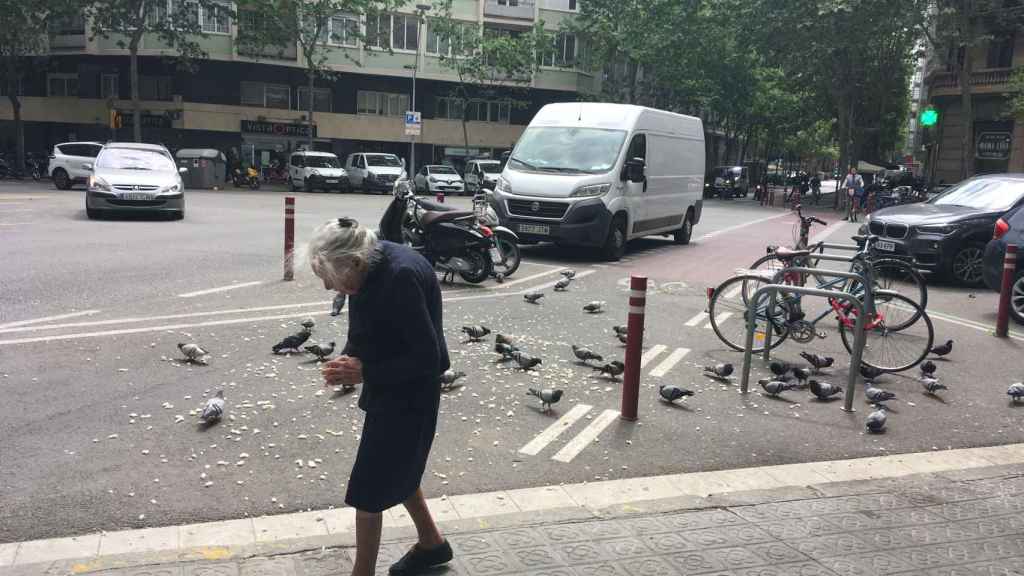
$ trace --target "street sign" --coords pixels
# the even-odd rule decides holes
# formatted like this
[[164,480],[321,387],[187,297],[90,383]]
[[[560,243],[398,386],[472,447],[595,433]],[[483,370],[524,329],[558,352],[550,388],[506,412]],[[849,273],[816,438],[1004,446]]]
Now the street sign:
[[920,118],[920,122],[922,126],[928,127],[933,126],[937,123],[939,118],[939,114],[937,110],[933,108],[928,108],[921,112]]
[[980,159],[995,160],[1004,160],[1009,159],[1012,141],[1012,136],[1010,132],[983,132],[978,135],[976,146],[976,158]]
[[421,135],[422,123],[421,113],[417,111],[405,111],[404,128],[404,132],[406,136],[417,136]]

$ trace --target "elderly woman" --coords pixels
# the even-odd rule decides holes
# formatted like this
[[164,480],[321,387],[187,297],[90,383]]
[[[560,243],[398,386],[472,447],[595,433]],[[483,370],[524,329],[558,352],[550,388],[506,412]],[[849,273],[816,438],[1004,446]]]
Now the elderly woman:
[[374,232],[345,217],[319,226],[309,244],[308,255],[314,273],[323,280],[324,288],[348,295],[351,301],[347,343],[341,356],[325,364],[322,370],[326,386],[363,384],[358,405],[366,414],[360,443],[344,502],[356,509],[356,557],[352,574],[358,576],[374,575],[380,540],[383,511],[402,502],[415,524],[419,540],[404,557],[389,568],[392,575],[418,574],[452,559],[452,549],[439,532],[426,505],[420,485],[436,428],[440,396],[440,375],[449,368],[449,358],[442,328],[442,302],[439,284],[431,265],[414,250],[399,244],[378,240]]

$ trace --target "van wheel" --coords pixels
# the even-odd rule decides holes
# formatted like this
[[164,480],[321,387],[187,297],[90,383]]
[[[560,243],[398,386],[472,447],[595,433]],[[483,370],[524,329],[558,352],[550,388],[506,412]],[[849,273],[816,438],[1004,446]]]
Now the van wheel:
[[314,190],[311,184],[308,179],[305,179],[303,183],[303,187],[305,192],[310,193],[314,191]]
[[683,245],[689,244],[691,239],[693,226],[692,221],[692,211],[688,211],[683,220],[682,227],[674,232],[674,241],[676,244]]
[[625,252],[626,244],[626,223],[625,219],[622,215],[618,215],[613,220],[609,227],[608,234],[604,245],[601,250],[602,256],[606,261],[617,261],[621,259]]

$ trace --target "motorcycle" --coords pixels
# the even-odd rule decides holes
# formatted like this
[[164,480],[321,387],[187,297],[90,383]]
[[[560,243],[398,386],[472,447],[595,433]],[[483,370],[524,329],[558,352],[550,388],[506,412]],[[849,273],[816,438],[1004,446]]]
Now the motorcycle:
[[252,189],[255,190],[259,189],[260,185],[259,172],[251,166],[246,168],[246,174],[242,173],[241,169],[236,168],[232,176],[234,187],[243,187],[247,186]]
[[[443,280],[448,281],[457,274],[469,283],[479,284],[493,275],[500,283],[505,277],[505,270],[518,268],[519,255],[516,235],[512,231],[499,226],[493,229],[480,223],[475,212],[457,210],[447,206],[416,197],[408,180],[399,180],[394,184],[393,197],[380,222],[380,237],[386,240],[407,244],[419,252],[438,270],[444,273]],[[513,254],[502,253],[502,246],[507,246],[506,241],[517,246]],[[498,235],[503,239],[496,243]]]

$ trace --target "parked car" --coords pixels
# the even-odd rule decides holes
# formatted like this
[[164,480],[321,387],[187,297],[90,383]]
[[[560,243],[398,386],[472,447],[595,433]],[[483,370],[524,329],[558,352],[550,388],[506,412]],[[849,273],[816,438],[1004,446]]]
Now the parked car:
[[175,219],[183,219],[185,209],[184,186],[181,176],[188,168],[178,167],[169,151],[162,145],[134,143],[108,143],[91,164],[86,165],[90,174],[86,196],[86,210],[88,218],[96,218],[107,212],[150,212],[165,213]]
[[883,237],[874,245],[877,250],[909,259],[921,270],[943,274],[963,285],[980,285],[983,280],[983,260],[987,242],[991,238],[994,224],[1000,217],[1024,204],[1024,174],[992,174],[971,178],[924,202],[895,206],[878,210],[869,216],[867,228],[871,233]]
[[984,280],[987,286],[997,292],[1001,290],[1005,255],[1007,246],[1012,244],[1018,246],[1018,252],[1015,275],[1011,289],[1010,310],[1011,316],[1019,323],[1024,324],[1024,257],[1020,256],[1024,253],[1024,206],[1019,206],[1013,211],[1009,212],[998,219],[994,226],[993,237],[987,244],[984,257]]
[[447,194],[458,194],[464,192],[464,182],[457,172],[451,166],[441,165],[428,165],[422,167],[416,174],[414,178],[415,191],[419,193],[430,193],[443,192]]
[[105,145],[95,142],[69,142],[55,145],[49,160],[48,173],[57,188],[63,190],[68,190],[76,183],[86,183],[92,173],[83,166],[87,164],[92,164]]
[[746,197],[749,193],[751,185],[749,174],[749,168],[745,166],[720,166],[712,170],[705,181],[705,197],[712,197],[716,196],[723,198]]
[[352,188],[385,193],[391,193],[396,180],[406,178],[405,161],[394,154],[380,153],[355,153],[349,155],[346,160],[345,167]]
[[490,190],[494,189],[498,177],[502,171],[502,164],[499,160],[487,159],[470,160],[466,165],[464,180],[466,189],[469,192],[475,194],[485,189]]
[[291,191],[295,191],[301,188],[308,192],[312,192],[318,189],[328,192],[332,190],[345,191],[350,190],[350,185],[347,171],[343,168],[340,160],[334,153],[313,151],[297,151],[290,156],[288,164],[288,183]]

